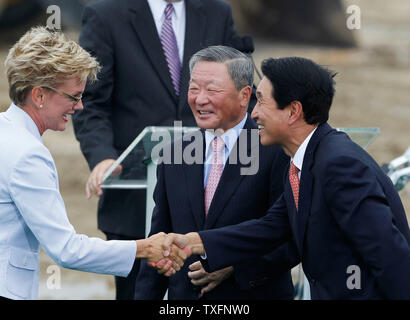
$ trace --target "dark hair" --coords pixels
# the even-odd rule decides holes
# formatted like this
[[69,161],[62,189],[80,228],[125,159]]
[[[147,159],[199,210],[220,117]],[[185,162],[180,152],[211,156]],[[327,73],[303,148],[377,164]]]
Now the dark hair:
[[278,109],[283,109],[293,101],[297,100],[301,102],[303,109],[304,120],[309,124],[321,124],[327,121],[329,117],[329,112],[335,92],[334,85],[335,83],[333,79],[336,73],[323,67],[308,59],[299,57],[274,58],[267,59],[262,62],[262,72],[271,82],[273,87],[273,91],[272,95],[278,105]]

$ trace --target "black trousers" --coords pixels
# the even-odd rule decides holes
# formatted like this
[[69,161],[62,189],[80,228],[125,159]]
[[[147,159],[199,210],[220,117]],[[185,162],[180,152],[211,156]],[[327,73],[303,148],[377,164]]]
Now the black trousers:
[[[126,278],[122,277],[115,277],[116,295],[116,300],[133,300],[135,292],[135,285],[140,266],[140,259],[135,259],[133,267],[129,274]],[[138,240],[131,237],[120,235],[109,233],[105,233],[108,240]]]

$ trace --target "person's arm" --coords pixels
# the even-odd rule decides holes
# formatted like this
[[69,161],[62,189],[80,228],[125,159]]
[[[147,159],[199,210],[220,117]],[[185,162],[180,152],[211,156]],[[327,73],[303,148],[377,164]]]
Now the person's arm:
[[273,250],[291,239],[292,235],[289,223],[285,199],[283,194],[269,210],[266,215],[258,219],[249,220],[233,226],[228,226],[221,228],[188,233],[184,235],[172,233],[168,234],[163,244],[164,251],[168,250],[173,243],[180,248],[184,248],[188,256],[193,254],[202,255],[206,254],[210,272],[234,265],[248,259],[259,256]]
[[9,192],[22,218],[46,252],[57,264],[68,268],[98,273],[112,274],[118,276],[127,276],[131,269],[135,259],[137,248],[135,241],[106,241],[96,238],[90,238],[85,235],[77,234],[68,219],[64,203],[59,191],[57,172],[50,154],[44,147],[32,146],[21,155],[12,172],[9,179]]
[[[234,275],[239,288],[246,290],[251,288],[251,284],[263,285],[268,281],[288,271],[300,262],[299,254],[295,242],[291,240],[267,254],[262,256],[253,258],[242,262],[234,266]],[[284,179],[286,179],[286,172],[288,169],[290,160],[280,147],[265,148],[265,152],[269,152],[271,163],[269,179],[269,207],[271,207],[284,191]]]
[[377,282],[380,290],[388,299],[410,299],[410,247],[405,237],[396,226],[395,219],[387,200],[386,195],[374,171],[358,159],[346,156],[341,156],[329,161],[319,182],[323,184],[325,199],[329,209],[346,238],[370,270]]
[[[68,219],[63,200],[60,194],[59,190],[57,173],[51,156],[44,146],[35,145],[23,151],[10,175],[8,189],[12,199],[23,220],[49,256],[60,266],[72,269],[97,273],[108,274],[125,277],[130,271],[136,257],[149,259],[151,261],[157,261],[163,258],[163,251],[161,246],[166,234],[157,234],[148,239],[138,240],[138,246],[136,241],[105,241],[101,239],[89,237],[83,234],[77,234]],[[168,256],[173,262],[172,267],[177,270],[186,256],[182,251],[172,247]],[[172,269],[169,274],[173,273]]]
[[260,218],[247,221],[237,225],[211,230],[206,230],[199,232],[207,257],[210,272],[239,263],[248,259],[254,258],[272,251],[291,239],[292,235],[290,228],[285,199],[283,194],[269,210],[267,214]]

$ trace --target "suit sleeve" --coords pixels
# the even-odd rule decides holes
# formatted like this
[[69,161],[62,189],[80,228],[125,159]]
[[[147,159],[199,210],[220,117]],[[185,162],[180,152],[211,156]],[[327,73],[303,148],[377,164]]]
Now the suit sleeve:
[[[241,289],[251,289],[250,284],[251,282],[263,285],[267,280],[276,278],[277,276],[286,272],[298,264],[300,260],[296,245],[293,240],[290,240],[277,249],[263,256],[249,260],[234,266],[236,281]],[[289,157],[285,155],[281,150],[276,153],[272,163],[270,178],[269,206],[272,206],[284,190],[283,177],[289,164]]]
[[325,198],[333,216],[353,248],[359,253],[364,262],[369,268],[378,283],[380,289],[388,299],[403,299],[404,295],[408,300],[410,287],[410,247],[404,236],[395,224],[395,219],[390,207],[383,189],[376,175],[372,169],[357,159],[345,156],[334,159],[326,166],[325,175],[323,179],[324,185]]
[[266,215],[258,219],[249,220],[239,224],[216,229],[206,230],[199,232],[201,238],[206,252],[208,264],[210,272],[254,258],[267,253],[279,247],[291,239],[291,233],[287,211],[286,202],[282,193],[282,195],[269,210]]
[[[136,282],[134,299],[139,300],[162,300],[168,287],[168,278],[160,274],[153,268],[147,265],[146,260],[142,260],[140,270]],[[172,230],[169,211],[169,207],[166,193],[164,177],[164,165],[160,164],[157,168],[157,183],[154,190],[154,196],[155,206],[153,210],[151,225],[150,236],[159,232],[170,233]]]
[[118,153],[114,147],[114,142],[111,118],[113,109],[112,98],[114,83],[114,60],[113,43],[108,26],[102,22],[105,20],[92,6],[86,6],[83,16],[83,25],[79,40],[80,45],[92,55],[95,57],[102,67],[101,71],[98,76],[99,80],[92,84],[87,83],[83,98],[84,110],[74,113],[73,120],[74,131],[77,139],[80,143],[81,149],[91,169],[102,160],[110,158],[117,159]]

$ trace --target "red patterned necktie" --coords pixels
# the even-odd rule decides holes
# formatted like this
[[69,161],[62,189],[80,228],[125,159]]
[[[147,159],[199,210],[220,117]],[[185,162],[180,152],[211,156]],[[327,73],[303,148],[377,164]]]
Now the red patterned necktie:
[[174,8],[172,4],[168,4],[165,9],[164,13],[165,15],[165,19],[162,26],[161,33],[161,42],[164,52],[165,57],[169,68],[171,79],[177,96],[179,96],[180,87],[181,65],[176,37],[172,25],[172,15]]
[[289,178],[295,203],[297,210],[298,210],[299,190],[299,185],[300,183],[298,175],[299,169],[291,162],[289,170]]
[[222,138],[218,137],[212,141],[213,157],[212,166],[209,175],[204,194],[205,206],[205,215],[207,215],[210,207],[211,202],[218,184],[224,168],[224,164],[222,160],[222,152],[224,148],[225,144]]

